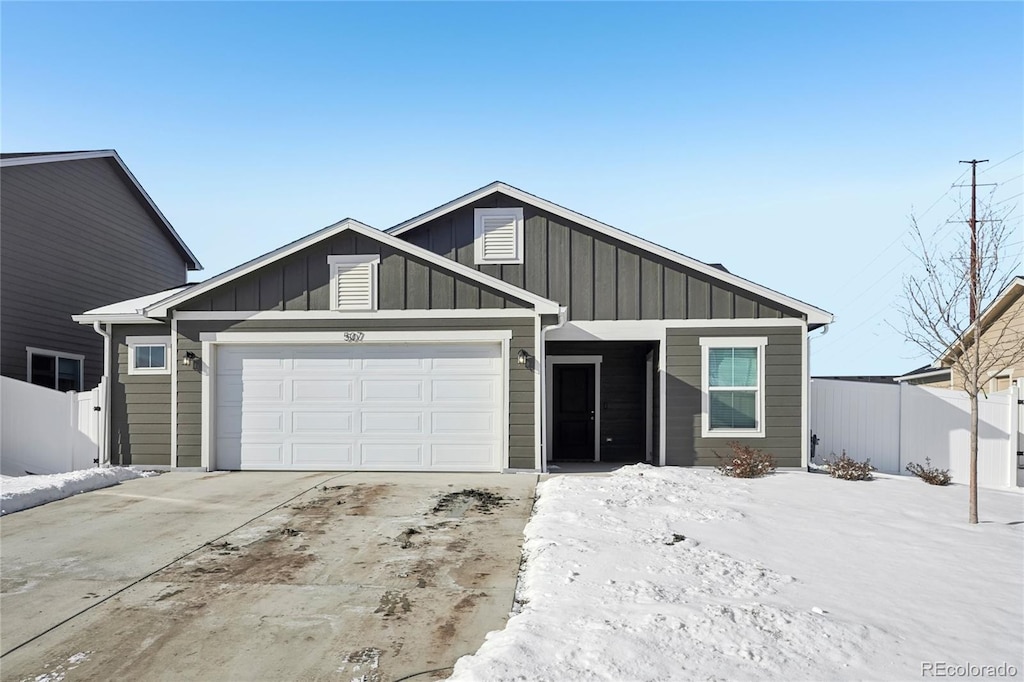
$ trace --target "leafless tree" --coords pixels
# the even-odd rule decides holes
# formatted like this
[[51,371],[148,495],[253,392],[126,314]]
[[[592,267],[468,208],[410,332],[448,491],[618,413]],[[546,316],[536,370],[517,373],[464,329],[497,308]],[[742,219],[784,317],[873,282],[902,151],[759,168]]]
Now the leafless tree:
[[[1006,202],[994,202],[990,193],[988,200],[979,202],[976,222],[976,286],[971,286],[970,217],[963,205],[955,225],[941,225],[928,236],[923,232],[915,217],[911,216],[912,252],[919,266],[904,276],[902,295],[897,306],[904,319],[905,328],[899,330],[905,338],[950,368],[954,387],[966,391],[970,401],[970,450],[969,523],[978,524],[977,475],[978,451],[978,400],[992,376],[1024,359],[1024,349],[1019,334],[1005,325],[993,325],[982,313],[998,295],[1020,263],[1008,254],[1009,237],[1012,233],[1009,217],[1016,207],[999,208]],[[951,227],[957,231],[957,236],[945,245],[939,237]],[[977,321],[971,320],[971,311],[977,311]]]

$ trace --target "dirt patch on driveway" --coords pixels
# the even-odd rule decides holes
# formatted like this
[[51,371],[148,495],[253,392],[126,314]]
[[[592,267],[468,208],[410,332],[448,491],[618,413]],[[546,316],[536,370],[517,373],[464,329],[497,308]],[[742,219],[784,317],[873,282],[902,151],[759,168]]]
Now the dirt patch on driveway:
[[341,486],[321,486],[215,539],[104,603],[3,659],[5,679],[32,679],[43,672],[40,661],[62,661],[82,650],[92,653],[64,679],[130,679],[363,680],[381,682],[416,674],[416,679],[437,679],[462,655],[476,651],[488,631],[502,628],[512,605],[523,529],[532,504],[534,477],[491,475],[397,475],[351,474]]

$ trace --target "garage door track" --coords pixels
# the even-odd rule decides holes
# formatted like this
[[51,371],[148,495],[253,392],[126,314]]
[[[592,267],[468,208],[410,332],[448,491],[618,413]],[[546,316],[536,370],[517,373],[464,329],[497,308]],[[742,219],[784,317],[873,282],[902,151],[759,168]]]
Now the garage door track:
[[146,679],[349,680],[439,679],[445,677],[459,656],[476,651],[488,631],[502,628],[512,606],[524,526],[532,506],[536,476],[494,474],[256,473],[172,474],[142,479],[5,517],[2,522],[2,680]]

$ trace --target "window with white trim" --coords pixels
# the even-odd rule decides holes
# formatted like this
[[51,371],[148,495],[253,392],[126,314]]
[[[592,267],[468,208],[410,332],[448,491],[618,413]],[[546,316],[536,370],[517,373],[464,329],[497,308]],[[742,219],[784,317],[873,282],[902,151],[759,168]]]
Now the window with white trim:
[[171,354],[171,340],[169,336],[130,336],[125,338],[128,348],[128,375],[170,374],[172,361]]
[[371,255],[340,255],[327,257],[331,272],[331,298],[330,305],[332,310],[347,311],[372,311],[378,309],[378,268],[381,256],[375,254]]
[[702,364],[702,437],[764,437],[764,368],[765,348],[768,343],[767,337],[701,337],[700,341]]
[[82,391],[84,382],[84,355],[66,353],[44,349],[27,347],[27,378],[29,383],[61,391]]
[[475,264],[523,264],[523,208],[481,208],[474,211],[474,259]]

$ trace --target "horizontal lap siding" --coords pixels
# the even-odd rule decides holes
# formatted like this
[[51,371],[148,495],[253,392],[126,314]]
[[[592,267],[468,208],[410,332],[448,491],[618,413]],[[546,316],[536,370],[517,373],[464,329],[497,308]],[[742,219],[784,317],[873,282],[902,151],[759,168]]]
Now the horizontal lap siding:
[[[801,447],[803,436],[801,421],[802,400],[806,389],[802,377],[802,326],[772,327],[668,329],[666,352],[666,401],[667,409],[666,450],[666,464],[708,466],[720,464],[716,451],[723,457],[730,452],[729,442],[736,440],[774,454],[778,466],[791,467],[801,466]],[[768,336],[768,344],[765,350],[765,420],[766,436],[762,438],[702,438],[701,433],[701,357],[700,337],[721,337]]]
[[510,468],[535,468],[535,424],[534,371],[518,364],[517,356],[521,349],[533,356],[537,355],[534,342],[534,318],[516,318],[471,320],[446,319],[414,320],[361,320],[345,321],[323,320],[253,320],[230,322],[178,321],[178,358],[175,365],[178,379],[177,412],[177,454],[179,466],[201,466],[201,362],[196,362],[196,369],[182,366],[181,359],[189,350],[202,359],[201,333],[231,331],[269,331],[290,332],[313,331],[380,331],[511,330],[513,335],[509,345],[509,442]]
[[449,270],[408,255],[367,236],[348,231],[309,247],[182,304],[180,310],[231,311],[298,311],[330,309],[330,268],[327,258],[332,255],[380,255],[378,270],[378,308],[383,310],[436,309],[523,308],[522,302],[501,292],[489,288],[474,280],[456,275]]
[[[428,222],[399,237],[567,306],[569,320],[704,319],[740,319],[800,317],[799,313],[708,276],[502,194],[494,193],[474,203]],[[475,208],[523,207],[524,211],[524,265],[481,266],[474,264],[473,225]]]
[[0,198],[0,289],[3,293],[3,304],[0,308],[0,374],[26,380],[26,346],[85,355],[85,389],[96,386],[102,374],[102,339],[89,327],[76,324],[70,316],[98,307],[184,284],[186,263],[178,246],[133,191],[112,159],[105,158],[37,164],[3,168]]
[[171,465],[171,375],[128,375],[128,352],[126,336],[170,336],[169,327],[157,325],[135,325],[130,326],[115,326],[112,341],[116,378],[111,389],[111,459],[114,464],[127,465]]

